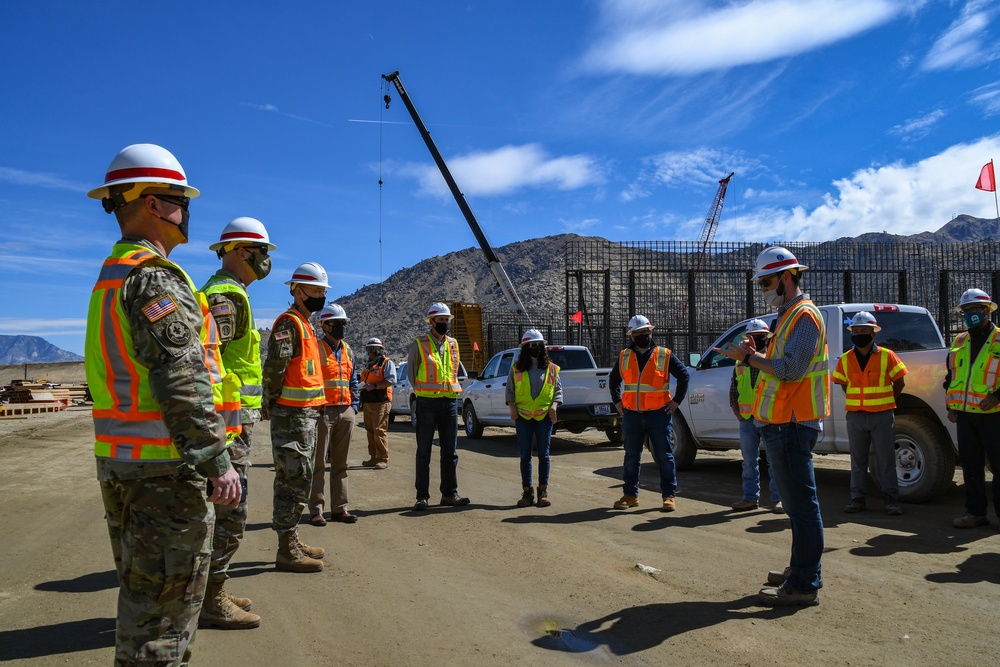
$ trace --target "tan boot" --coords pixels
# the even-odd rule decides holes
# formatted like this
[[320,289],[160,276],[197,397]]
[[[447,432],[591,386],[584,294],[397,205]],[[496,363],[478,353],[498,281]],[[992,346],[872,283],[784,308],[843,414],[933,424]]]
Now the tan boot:
[[248,598],[237,597],[226,591],[223,586],[222,594],[227,597],[238,607],[239,607],[245,611],[251,611],[252,607],[252,600]]
[[516,503],[518,507],[526,507],[534,505],[534,495],[533,488],[529,486],[524,486],[522,496]]
[[308,545],[301,541],[296,530],[293,533],[295,542],[304,554],[310,558],[317,559],[323,559],[325,555],[325,549],[321,547],[313,547]]
[[303,573],[323,571],[324,565],[322,561],[307,556],[300,548],[295,531],[278,533],[278,540],[279,544],[275,564],[277,570]]
[[210,582],[207,587],[206,596],[201,611],[198,624],[200,628],[215,628],[232,630],[259,628],[261,618],[257,615],[246,611],[236,605],[224,591],[222,584],[214,584]]
[[547,486],[541,486],[541,484],[538,488],[538,497],[536,505],[539,507],[547,507],[551,505],[551,502],[548,497],[547,490]]

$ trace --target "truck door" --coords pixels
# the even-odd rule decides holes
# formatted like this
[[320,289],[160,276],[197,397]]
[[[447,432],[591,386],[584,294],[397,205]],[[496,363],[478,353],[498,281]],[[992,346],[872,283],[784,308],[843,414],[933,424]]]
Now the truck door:
[[494,420],[509,420],[509,409],[506,404],[505,397],[508,375],[514,360],[514,353],[507,352],[502,355],[497,370],[497,375],[489,382],[490,418]]

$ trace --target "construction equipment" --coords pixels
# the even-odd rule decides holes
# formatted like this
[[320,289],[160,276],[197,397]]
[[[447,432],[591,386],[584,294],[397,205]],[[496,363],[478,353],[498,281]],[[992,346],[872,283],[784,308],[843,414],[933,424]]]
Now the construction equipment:
[[[418,130],[479,244],[486,258],[490,270],[506,299],[510,309],[523,315],[530,325],[530,319],[499,259],[492,248],[469,205],[454,179],[413,104],[400,79],[398,70],[381,76],[384,80],[394,85],[411,116]],[[388,94],[383,97],[387,109],[391,100]]]
[[719,186],[711,207],[707,216],[699,237],[698,241],[700,249],[696,262],[695,270],[699,269],[706,254],[708,245],[713,241],[718,228],[718,224],[724,204],[724,200],[730,179],[735,175],[733,171],[726,177],[719,180]]

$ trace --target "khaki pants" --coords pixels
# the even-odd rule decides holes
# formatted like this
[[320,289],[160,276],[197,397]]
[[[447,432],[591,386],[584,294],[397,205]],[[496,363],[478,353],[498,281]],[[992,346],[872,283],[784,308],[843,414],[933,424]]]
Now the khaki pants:
[[371,461],[375,463],[384,462],[388,463],[388,442],[387,433],[391,403],[386,401],[378,403],[365,403],[363,407],[365,428],[367,433],[369,457]]
[[325,506],[325,476],[327,452],[330,460],[330,511],[336,514],[343,513],[348,503],[348,477],[347,473],[349,448],[355,425],[356,413],[351,405],[343,406],[326,406],[319,421],[309,508],[311,515],[322,514]]

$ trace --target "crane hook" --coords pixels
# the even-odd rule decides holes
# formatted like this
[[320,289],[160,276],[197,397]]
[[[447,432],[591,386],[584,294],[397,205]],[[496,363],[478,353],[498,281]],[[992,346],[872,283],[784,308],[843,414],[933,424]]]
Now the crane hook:
[[385,104],[385,108],[389,110],[391,99],[390,95],[386,94],[385,94],[383,98]]

